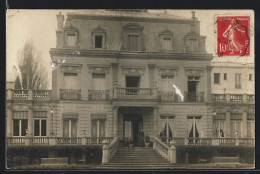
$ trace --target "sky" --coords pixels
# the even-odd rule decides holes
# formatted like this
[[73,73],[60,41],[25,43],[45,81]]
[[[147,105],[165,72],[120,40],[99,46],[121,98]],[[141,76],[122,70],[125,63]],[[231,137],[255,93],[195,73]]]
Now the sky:
[[[57,22],[56,15],[60,12],[65,15],[65,21],[66,19],[66,14],[73,10],[8,10],[6,16],[6,36],[6,60],[7,80],[12,78],[12,67],[15,65],[17,68],[17,57],[19,50],[23,49],[24,43],[28,40],[32,40],[37,50],[41,53],[42,57],[42,61],[48,73],[49,78],[51,83],[51,60],[49,52],[50,48],[56,48],[56,36]],[[175,15],[189,18],[192,16],[191,11],[196,11],[196,16],[200,22],[200,34],[207,37],[206,42],[206,48],[207,52],[216,55],[216,40],[215,33],[216,29],[215,22],[215,15],[232,15],[236,14],[241,15],[250,15],[252,19],[251,22],[251,38],[252,36],[251,45],[251,53],[249,57],[218,57],[214,58],[214,61],[225,62],[239,62],[254,63],[254,36],[253,11],[235,10],[171,10],[167,10],[167,13]],[[164,12],[164,10],[149,10],[149,12],[156,13],[160,12]]]

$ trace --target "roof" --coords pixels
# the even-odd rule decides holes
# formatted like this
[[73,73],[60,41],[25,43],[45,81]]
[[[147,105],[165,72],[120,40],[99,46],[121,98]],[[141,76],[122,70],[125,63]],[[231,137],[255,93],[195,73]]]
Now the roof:
[[97,10],[92,9],[90,10],[78,10],[74,12],[69,12],[68,14],[68,18],[73,18],[77,16],[84,16],[109,17],[128,18],[137,18],[156,19],[173,20],[192,21],[192,19],[190,18],[183,17],[174,15],[167,13],[154,13],[148,10],[147,12],[145,11],[137,11],[121,10],[123,11],[118,10],[112,11],[114,10]]

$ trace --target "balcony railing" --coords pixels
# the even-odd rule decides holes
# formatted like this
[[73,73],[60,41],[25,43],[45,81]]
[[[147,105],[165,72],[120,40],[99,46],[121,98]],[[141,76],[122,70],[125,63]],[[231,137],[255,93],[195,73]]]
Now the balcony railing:
[[81,100],[81,90],[71,89],[60,89],[60,99],[63,100]]
[[14,89],[11,89],[7,90],[7,99],[10,100],[40,100],[49,100],[51,97],[51,90],[20,90]]
[[155,95],[152,88],[138,88],[132,87],[129,87],[125,88],[115,88],[114,91],[114,98],[135,98],[146,99],[157,98],[157,95]]
[[224,94],[212,94],[212,97],[213,101],[225,101],[226,99],[226,95]]
[[174,91],[159,91],[158,94],[159,94],[158,99],[159,97],[159,101],[166,102],[177,102],[179,101],[178,96]]
[[184,98],[185,102],[204,102],[204,92],[185,92],[185,94]]
[[242,102],[242,99],[243,95],[237,94],[231,94],[230,97],[230,101],[235,102]]
[[109,100],[109,90],[88,90],[88,99],[91,100]]
[[113,137],[99,137],[95,138],[91,137],[67,137],[69,138],[63,137],[7,137],[7,145],[19,145],[23,146],[30,145],[101,145],[104,140],[108,141],[106,142],[111,142],[113,139]]
[[13,94],[13,98],[16,99],[27,99],[29,95],[29,90],[12,90]]
[[163,142],[168,145],[169,145],[172,140],[174,140],[176,146],[177,145],[187,145],[206,146],[255,146],[255,139],[253,138],[188,138],[170,137],[163,137],[165,138],[160,138],[162,142]]
[[255,95],[249,94],[212,94],[212,100],[215,102],[225,102],[242,103],[254,103],[255,101]]

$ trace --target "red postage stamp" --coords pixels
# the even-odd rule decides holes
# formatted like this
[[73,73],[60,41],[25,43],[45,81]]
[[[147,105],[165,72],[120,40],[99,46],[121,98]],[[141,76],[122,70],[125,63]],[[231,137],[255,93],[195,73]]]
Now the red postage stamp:
[[250,37],[249,39],[250,33],[250,16],[217,16],[217,54],[219,57],[222,56],[246,56],[250,55]]

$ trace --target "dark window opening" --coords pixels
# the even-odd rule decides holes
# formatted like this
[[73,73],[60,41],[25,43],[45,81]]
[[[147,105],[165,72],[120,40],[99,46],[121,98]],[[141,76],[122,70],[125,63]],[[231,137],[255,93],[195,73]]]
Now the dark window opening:
[[249,81],[252,81],[252,74],[249,74]]
[[219,84],[220,82],[220,73],[214,73],[214,84]]
[[102,44],[103,36],[96,35],[95,38],[95,48],[102,48]]
[[34,136],[40,136],[40,120],[34,120]]
[[126,79],[126,89],[127,87],[126,91],[126,95],[137,95],[139,91],[139,88],[138,90],[140,83],[139,85],[140,81],[140,77],[127,76]]
[[224,73],[224,80],[227,80],[227,73]]
[[13,122],[13,136],[19,136],[19,120],[18,119],[14,119]]

